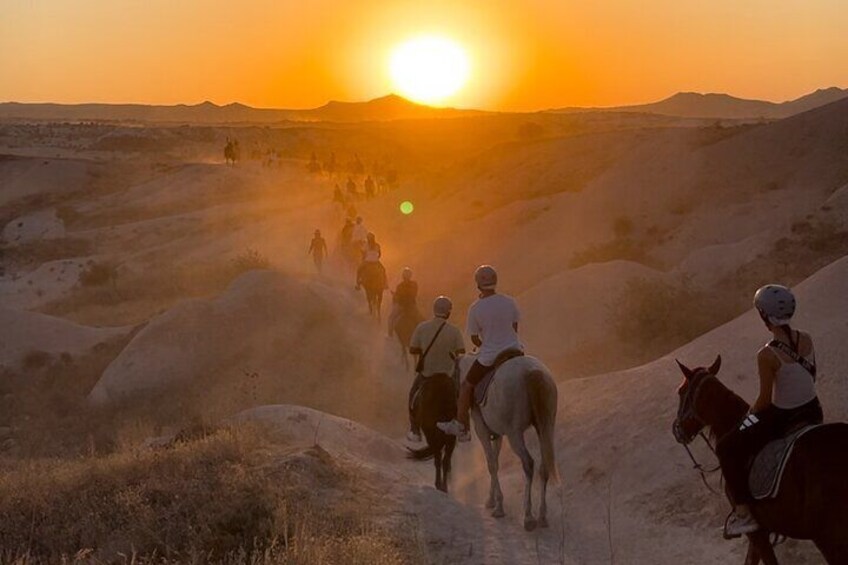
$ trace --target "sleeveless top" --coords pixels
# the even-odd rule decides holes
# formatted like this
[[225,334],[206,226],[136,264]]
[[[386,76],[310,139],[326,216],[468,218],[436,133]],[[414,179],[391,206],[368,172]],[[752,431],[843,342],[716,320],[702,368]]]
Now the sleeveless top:
[[[781,409],[792,409],[797,408],[813,400],[817,396],[813,376],[799,364],[791,360],[786,361],[773,347],[769,347],[775,352],[780,364],[776,374],[772,392],[772,404]],[[806,358],[812,363],[815,363],[815,353],[814,348]]]

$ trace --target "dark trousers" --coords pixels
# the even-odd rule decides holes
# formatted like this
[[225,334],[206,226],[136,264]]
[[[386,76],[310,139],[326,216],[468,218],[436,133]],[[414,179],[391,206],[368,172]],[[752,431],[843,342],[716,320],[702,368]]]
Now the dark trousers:
[[421,424],[417,412],[418,412],[416,398],[423,384],[424,378],[420,373],[416,373],[416,377],[409,392],[408,401],[408,405],[410,428],[412,432],[420,435],[421,431]]
[[748,415],[737,427],[718,442],[716,450],[733,504],[748,504],[753,502],[748,485],[748,475],[751,459],[769,442],[785,435],[790,429],[802,424],[818,424],[824,420],[820,404],[817,398],[795,409],[781,409],[772,405],[757,414]]
[[470,424],[470,410],[473,400],[474,388],[486,375],[492,368],[491,366],[482,365],[479,361],[475,360],[468,372],[463,383],[461,384],[457,408],[457,419],[468,431]]

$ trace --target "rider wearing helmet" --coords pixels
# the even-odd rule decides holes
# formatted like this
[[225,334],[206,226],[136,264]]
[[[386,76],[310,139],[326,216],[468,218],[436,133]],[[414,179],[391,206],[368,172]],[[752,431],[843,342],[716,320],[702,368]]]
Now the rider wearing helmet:
[[325,239],[323,238],[320,230],[316,229],[308,251],[308,254],[312,255],[314,263],[318,272],[322,271],[323,262],[324,258],[327,254],[327,247]]
[[518,336],[518,324],[520,320],[520,314],[515,300],[508,296],[496,293],[498,278],[495,269],[488,265],[482,265],[475,271],[475,282],[480,292],[478,300],[474,302],[469,310],[467,318],[467,330],[474,345],[479,347],[478,357],[469,370],[460,388],[457,418],[449,422],[441,422],[436,425],[446,433],[458,436],[459,441],[469,441],[469,411],[471,406],[474,388],[490,371],[501,353],[508,350],[524,350]]
[[419,356],[419,361],[417,375],[409,393],[409,408],[410,430],[407,435],[407,439],[414,442],[421,442],[420,423],[417,418],[416,402],[418,392],[426,379],[440,374],[449,375],[453,373],[457,356],[466,352],[461,331],[448,321],[452,311],[452,302],[447,296],[439,296],[433,303],[433,318],[418,325],[412,334],[409,350],[413,355]]
[[[418,285],[416,281],[412,280],[413,273],[410,267],[405,267],[402,271],[402,280],[397,286],[393,294],[393,306],[387,324],[388,337],[392,337],[396,325],[403,311],[417,309],[417,303]],[[420,314],[417,314],[417,319],[421,319]]]
[[790,321],[795,312],[796,300],[789,288],[774,283],[759,288],[754,297],[754,306],[773,339],[759,350],[757,357],[760,384],[758,397],[746,417],[737,428],[718,441],[717,452],[727,484],[728,492],[735,509],[726,526],[726,535],[735,536],[757,531],[758,525],[748,506],[753,500],[748,487],[748,461],[770,441],[781,437],[800,424],[822,423],[823,417],[815,386],[815,352],[811,336],[805,332],[791,328]]

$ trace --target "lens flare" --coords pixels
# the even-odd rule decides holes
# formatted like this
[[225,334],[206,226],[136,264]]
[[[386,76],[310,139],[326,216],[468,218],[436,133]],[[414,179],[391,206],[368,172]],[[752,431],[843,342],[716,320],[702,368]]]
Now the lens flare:
[[405,201],[400,204],[400,209],[401,213],[405,215],[409,215],[413,213],[414,209],[414,205],[409,201]]

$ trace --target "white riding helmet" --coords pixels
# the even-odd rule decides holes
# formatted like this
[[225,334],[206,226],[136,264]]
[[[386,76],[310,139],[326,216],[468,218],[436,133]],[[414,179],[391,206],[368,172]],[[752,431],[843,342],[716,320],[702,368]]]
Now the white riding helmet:
[[483,290],[494,290],[497,285],[498,279],[497,273],[493,267],[489,265],[481,265],[476,270],[474,276],[478,289]]
[[756,291],[754,298],[754,305],[762,317],[766,318],[772,325],[778,326],[787,324],[794,314],[796,307],[796,300],[791,290],[785,286],[774,284],[770,284],[762,287]]
[[404,281],[408,281],[412,279],[413,273],[412,269],[409,267],[404,267],[402,271],[402,278]]
[[436,298],[433,304],[433,312],[436,317],[447,318],[451,314],[452,310],[452,301],[447,296],[443,296],[443,295]]

